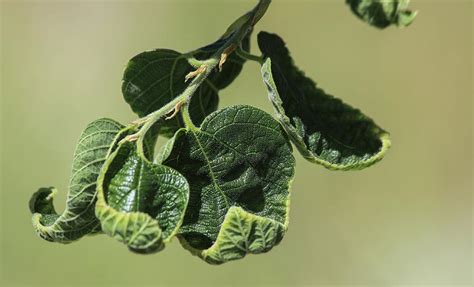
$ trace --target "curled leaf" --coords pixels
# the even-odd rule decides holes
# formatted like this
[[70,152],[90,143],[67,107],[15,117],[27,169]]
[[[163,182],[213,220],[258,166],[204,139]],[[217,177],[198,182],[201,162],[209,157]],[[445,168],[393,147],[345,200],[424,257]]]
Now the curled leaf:
[[124,142],[118,146],[105,163],[98,180],[98,198],[96,206],[96,216],[100,221],[103,232],[125,244],[133,251],[141,253],[150,253],[159,251],[176,233],[183,219],[189,195],[189,189],[186,179],[176,171],[166,166],[152,163],[138,154],[134,143]]
[[44,188],[40,188],[32,197],[29,204],[31,212],[33,213],[33,225],[38,235],[44,239],[53,242],[68,243],[78,239],[90,233],[96,232],[100,230],[99,223],[94,214],[94,207],[96,199],[96,183],[99,172],[105,160],[107,153],[122,127],[119,123],[109,119],[99,119],[89,124],[82,134],[76,148],[73,163],[72,175],[70,181],[66,210],[61,214],[57,214],[53,204],[53,198],[57,191],[54,187]]
[[383,29],[391,25],[395,25],[401,27],[410,25],[417,15],[417,11],[414,12],[408,9],[408,7],[410,0],[346,0],[346,3],[350,6],[353,13],[362,20],[373,26]]
[[209,263],[218,264],[243,257],[248,253],[260,253],[268,251],[281,240],[287,227],[289,204],[289,188],[294,172],[294,160],[289,143],[277,121],[261,110],[248,106],[234,106],[213,113],[204,120],[200,129],[179,130],[172,141],[172,150],[167,149],[163,152],[164,164],[175,168],[187,178],[190,186],[190,199],[184,220],[179,232],[183,245]]
[[302,155],[308,160],[322,165],[329,169],[340,170],[363,169],[381,160],[390,146],[389,134],[375,124],[373,120],[366,116],[359,110],[344,103],[340,100],[328,94],[320,88],[309,78],[295,66],[287,48],[281,38],[274,34],[261,32],[258,37],[259,46],[266,59],[261,70],[263,79],[267,87],[269,97],[273,105],[279,120]]
[[247,212],[243,208],[235,206],[231,206],[227,212],[216,239],[214,243],[207,249],[200,249],[193,246],[194,242],[188,241],[193,239],[193,237],[185,236],[180,236],[179,239],[183,246],[193,254],[202,258],[207,262],[211,264],[221,264],[233,260],[242,259],[247,253],[255,254],[264,253],[270,250],[281,241],[287,229],[286,225],[274,220]]

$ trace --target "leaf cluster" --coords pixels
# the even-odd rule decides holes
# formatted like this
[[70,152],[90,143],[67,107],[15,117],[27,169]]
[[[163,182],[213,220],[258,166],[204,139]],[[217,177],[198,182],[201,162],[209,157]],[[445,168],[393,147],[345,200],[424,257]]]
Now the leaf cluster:
[[[53,198],[57,191],[52,187],[39,189],[30,199],[30,209],[33,214],[33,225],[39,237],[52,242],[69,243],[91,234],[107,234],[137,253],[154,253],[160,251],[175,237],[193,254],[212,264],[219,264],[241,258],[250,253],[255,254],[267,252],[280,242],[288,228],[291,184],[296,169],[291,142],[305,159],[332,170],[353,170],[365,168],[381,160],[390,145],[389,134],[362,112],[329,94],[297,68],[283,40],[275,34],[264,32],[258,33],[258,44],[262,56],[250,55],[250,38],[255,25],[266,11],[271,1],[261,0],[256,7],[235,21],[218,40],[204,47],[185,53],[167,49],[158,49],[139,54],[130,60],[124,73],[122,87],[123,97],[140,119],[125,126],[111,119],[98,119],[88,125],[80,137],[74,157],[66,208],[60,215],[54,209]],[[219,93],[237,78],[248,59],[261,64],[261,76],[267,88],[268,97],[274,107],[275,117],[257,108],[245,104],[218,109]],[[378,25],[381,13],[372,11],[369,2],[391,15],[384,23],[402,23],[388,7],[385,1],[348,1],[355,12],[371,24]],[[155,152],[156,140],[160,135],[170,139]]]

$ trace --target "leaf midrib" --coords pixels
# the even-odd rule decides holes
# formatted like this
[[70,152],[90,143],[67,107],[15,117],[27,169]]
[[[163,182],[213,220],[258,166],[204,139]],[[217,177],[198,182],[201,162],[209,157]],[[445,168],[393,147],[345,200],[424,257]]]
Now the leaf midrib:
[[[221,194],[225,201],[227,209],[234,205],[229,203],[228,198],[217,182],[217,179],[210,163],[209,157],[205,151],[195,131],[189,130],[188,132],[192,134],[196,141],[202,154],[204,155],[207,167],[208,167],[213,184],[216,188]],[[199,129],[199,133],[210,137],[217,142],[230,150],[235,153],[239,155],[243,155],[243,153],[237,150],[231,146],[219,139],[213,134]],[[235,124],[254,125],[258,125],[259,127],[263,127],[273,132],[278,132],[275,129],[262,125],[255,123],[232,123]],[[270,182],[259,176],[259,179],[268,184]],[[256,169],[251,163],[246,160],[244,161],[253,168]]]
[[231,208],[227,198],[227,197],[220,187],[217,182],[217,180],[211,165],[210,162],[209,158],[196,134],[193,130],[189,130],[189,131],[193,136],[198,144],[199,148],[204,156],[206,161],[206,164],[208,167],[213,184],[215,187],[221,194],[224,199],[226,206],[227,209]]

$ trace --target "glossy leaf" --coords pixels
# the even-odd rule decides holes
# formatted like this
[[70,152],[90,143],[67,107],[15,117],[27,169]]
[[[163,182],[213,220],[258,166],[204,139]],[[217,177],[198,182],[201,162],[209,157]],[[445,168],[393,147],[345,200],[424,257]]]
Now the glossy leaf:
[[124,243],[133,251],[141,253],[150,253],[159,251],[176,233],[183,219],[189,195],[189,189],[186,179],[176,171],[166,166],[153,164],[138,154],[134,143],[127,142],[120,144],[105,163],[98,181],[98,199],[96,207],[96,214],[101,223],[102,229],[105,233]]
[[40,188],[32,197],[30,201],[30,209],[33,214],[32,221],[37,234],[44,239],[50,241],[64,243],[68,243],[78,239],[85,235],[100,230],[99,223],[94,214],[94,207],[96,199],[96,181],[100,170],[104,162],[109,149],[122,127],[119,123],[109,119],[99,119],[89,124],[84,131],[81,136],[75,152],[73,164],[72,175],[70,181],[66,207],[65,211],[61,214],[56,213],[53,203],[53,198],[57,191],[54,187],[44,188]]
[[350,7],[353,13],[362,20],[373,26],[383,29],[391,25],[395,25],[401,27],[410,25],[417,15],[417,11],[414,12],[408,9],[408,7],[410,0],[346,0],[346,2]]
[[266,59],[262,69],[262,75],[268,91],[269,97],[275,109],[278,118],[296,146],[304,157],[313,162],[321,164],[327,168],[339,170],[361,169],[371,165],[382,159],[390,144],[388,133],[382,129],[360,111],[344,103],[340,100],[328,94],[320,88],[309,78],[295,66],[282,39],[274,34],[261,32],[258,37],[259,46]]
[[179,232],[183,245],[208,262],[216,264],[243,257],[248,253],[259,253],[268,251],[280,241],[287,226],[289,203],[289,188],[294,172],[294,160],[289,143],[277,121],[261,110],[248,106],[234,106],[213,113],[204,120],[200,129],[179,130],[174,137],[172,150],[164,153],[167,158],[163,163],[178,170],[187,178],[191,190],[190,199],[183,224]]

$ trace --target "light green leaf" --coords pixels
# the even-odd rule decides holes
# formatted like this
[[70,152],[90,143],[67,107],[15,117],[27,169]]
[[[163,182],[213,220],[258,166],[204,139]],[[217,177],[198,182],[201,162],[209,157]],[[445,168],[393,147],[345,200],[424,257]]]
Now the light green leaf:
[[317,87],[317,85],[295,66],[283,41],[278,35],[261,32],[258,37],[259,46],[266,59],[262,69],[262,75],[268,90],[269,97],[274,106],[278,118],[294,143],[304,157],[310,161],[321,164],[330,169],[340,170],[361,169],[369,166],[382,159],[390,144],[389,135],[369,118],[356,109],[346,104]]
[[183,219],[189,195],[189,189],[186,179],[176,171],[166,166],[154,164],[145,159],[137,153],[135,143],[124,142],[113,152],[104,165],[98,180],[98,198],[96,206],[96,215],[100,221],[103,232],[126,244],[132,251],[143,253],[150,253],[159,251],[176,233]]
[[287,226],[289,203],[289,188],[294,172],[294,160],[291,147],[280,126],[270,115],[258,109],[248,106],[234,106],[213,113],[204,120],[200,129],[182,129],[177,132],[173,141],[173,149],[164,153],[168,157],[163,163],[178,170],[187,178],[191,190],[190,199],[183,224],[179,232],[183,245],[208,262],[216,264],[243,257],[248,253],[259,253],[268,251],[280,241]]
[[99,231],[99,223],[94,214],[94,206],[96,199],[96,181],[100,170],[104,162],[110,147],[114,141],[122,127],[119,123],[109,119],[99,119],[89,124],[84,131],[81,136],[74,155],[72,174],[69,186],[69,192],[67,198],[67,205],[65,211],[60,215],[56,213],[53,203],[53,198],[57,191],[54,187],[44,188],[40,188],[32,197],[30,201],[30,209],[33,214],[33,225],[38,235],[46,240],[55,242],[66,243],[76,240],[87,234]]
[[409,11],[408,7],[410,0],[346,0],[346,3],[350,6],[353,13],[361,19],[371,25],[382,29],[391,25],[395,25],[401,27],[410,25],[415,18],[418,12]]
[[160,148],[154,160],[154,163],[158,164],[162,164],[169,156],[173,148],[175,139],[176,137],[176,133],[175,135],[166,141]]

